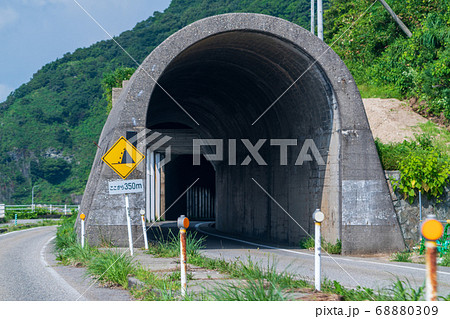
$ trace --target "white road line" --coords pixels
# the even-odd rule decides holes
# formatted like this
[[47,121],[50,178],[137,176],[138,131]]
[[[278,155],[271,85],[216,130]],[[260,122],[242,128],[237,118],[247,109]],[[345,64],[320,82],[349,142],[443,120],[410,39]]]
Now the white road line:
[[86,301],[86,299],[74,288],[68,283],[53,269],[51,265],[49,265],[45,259],[45,251],[48,245],[52,240],[56,238],[56,236],[53,236],[45,243],[40,252],[40,259],[45,268],[55,279],[57,283],[65,289],[68,293],[70,299],[77,300],[81,300]]
[[[196,230],[205,234],[221,238],[243,243],[255,246],[260,247],[282,251],[295,254],[307,256],[314,258],[314,254],[305,253],[292,250],[275,247],[262,244],[259,244],[243,240],[237,239],[208,232],[204,230],[200,230],[198,226],[211,223],[209,222],[203,222],[195,225]],[[421,271],[426,273],[426,269],[400,265],[387,263],[378,262],[361,260],[357,259],[351,259],[340,257],[333,256],[334,259],[343,261],[363,263],[377,265],[389,266],[390,267],[407,269]],[[446,275],[450,276],[450,272],[437,271],[438,274]],[[328,256],[322,256],[322,258],[327,258],[332,259]]]
[[[35,230],[41,227],[33,227],[31,228],[30,228],[22,230],[13,231],[3,234],[0,235],[0,237],[6,236],[12,234],[14,234],[27,231]],[[44,226],[42,227],[46,227],[48,226]]]

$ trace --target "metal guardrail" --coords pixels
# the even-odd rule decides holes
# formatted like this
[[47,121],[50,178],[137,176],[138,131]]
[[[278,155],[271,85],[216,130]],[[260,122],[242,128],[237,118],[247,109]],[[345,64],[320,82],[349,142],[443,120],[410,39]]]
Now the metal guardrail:
[[56,212],[60,212],[66,214],[70,212],[73,208],[79,210],[80,206],[81,205],[61,205],[45,204],[23,205],[8,205],[0,204],[0,219],[2,216],[1,217],[2,209],[2,205],[3,207],[3,214],[9,211],[14,211],[18,213],[18,214],[23,213],[30,212],[28,211],[34,212],[36,208],[41,208],[46,209],[51,213]]

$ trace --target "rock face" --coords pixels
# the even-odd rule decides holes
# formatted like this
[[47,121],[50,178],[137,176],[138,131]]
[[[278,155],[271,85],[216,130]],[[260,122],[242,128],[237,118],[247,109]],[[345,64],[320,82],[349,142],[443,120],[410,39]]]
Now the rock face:
[[[213,176],[205,176],[208,170],[201,170],[201,181],[212,179],[216,228],[221,231],[260,240],[295,245],[315,229],[311,216],[316,208],[321,208],[326,217],[322,232],[328,241],[342,240],[343,253],[374,253],[401,250],[405,247],[359,92],[349,71],[337,55],[323,42],[303,28],[281,19],[265,15],[244,13],[219,15],[195,22],[169,37],[148,56],[121,92],[104,127],[98,144],[102,150],[97,153],[82,202],[81,211],[87,215],[86,228],[89,243],[96,244],[105,241],[126,246],[127,238],[123,196],[108,194],[108,182],[118,178],[111,168],[102,162],[101,157],[118,139],[132,131],[145,140],[136,144],[144,155],[154,146],[155,140],[146,138],[148,132],[170,132],[172,139],[181,143],[172,147],[178,157],[192,155],[192,141],[186,136],[196,136],[207,141],[223,141],[226,156],[238,144],[234,157],[215,156],[214,146],[202,148],[201,153],[213,160],[208,163]],[[184,165],[175,168],[175,158],[162,169],[143,162],[127,178],[160,182],[166,190],[129,194],[134,235],[139,228],[139,210],[147,206],[147,217],[155,199],[161,199],[174,216],[184,214],[189,207],[184,196],[171,203],[169,199],[177,197],[195,180],[195,168]],[[162,148],[151,150],[163,154],[171,145],[168,141]]]
[[[444,193],[438,200],[434,199],[428,199],[426,195],[422,195],[422,214],[420,217],[420,204],[418,196],[417,196],[412,204],[402,196],[399,192],[394,192],[391,187],[391,195],[399,222],[403,237],[407,248],[411,249],[419,244],[421,237],[420,231],[421,219],[424,220],[428,214],[434,214],[438,220],[442,221],[445,227],[447,220],[450,220],[450,184],[445,189]],[[397,179],[400,177],[398,171],[387,171],[386,176],[389,182],[390,177]]]

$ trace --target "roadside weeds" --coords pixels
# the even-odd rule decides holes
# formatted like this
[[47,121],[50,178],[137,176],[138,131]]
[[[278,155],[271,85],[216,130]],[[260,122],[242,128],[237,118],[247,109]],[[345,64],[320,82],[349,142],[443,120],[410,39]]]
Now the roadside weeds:
[[[185,297],[181,297],[180,292],[179,249],[177,236],[170,233],[167,237],[159,236],[157,242],[150,244],[149,251],[136,249],[134,258],[124,254],[125,249],[110,247],[97,248],[87,245],[82,249],[73,230],[74,218],[69,218],[58,228],[56,240],[56,258],[65,265],[80,266],[86,267],[86,274],[104,285],[128,289],[135,299],[150,301],[194,300],[198,301],[209,300],[247,301],[298,300],[336,300],[352,301],[363,300],[386,301],[415,301],[424,299],[424,286],[414,289],[409,282],[398,279],[389,287],[378,291],[362,287],[351,289],[344,287],[336,281],[324,280],[321,292],[314,291],[313,285],[305,278],[298,278],[286,271],[280,273],[276,271],[276,260],[268,258],[266,265],[253,261],[250,256],[245,260],[226,261],[222,259],[213,259],[202,256],[200,250],[204,245],[205,239],[194,232],[189,233],[187,246],[188,266],[188,292]],[[450,300],[450,296],[440,297],[441,300]]]

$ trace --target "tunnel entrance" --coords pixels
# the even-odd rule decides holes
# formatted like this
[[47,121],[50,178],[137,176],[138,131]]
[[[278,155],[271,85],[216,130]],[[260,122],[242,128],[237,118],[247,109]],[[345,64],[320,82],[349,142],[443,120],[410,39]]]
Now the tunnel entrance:
[[[332,49],[308,31],[285,20],[261,14],[235,13],[210,17],[196,22],[174,33],[150,53],[129,81],[113,106],[99,140],[99,146],[80,209],[86,214],[87,235],[91,244],[99,243],[106,237],[117,245],[127,245],[127,221],[123,211],[122,197],[108,193],[108,182],[118,178],[112,169],[102,163],[103,149],[108,149],[127,131],[133,131],[144,139],[136,144],[143,154],[153,147],[154,140],[145,138],[148,129],[176,137],[152,153],[157,157],[167,153],[171,142],[177,144],[172,147],[173,164],[167,163],[170,184],[167,190],[174,194],[187,182],[180,174],[188,164],[185,155],[192,155],[194,140],[200,140],[201,153],[212,166],[215,178],[214,201],[216,228],[221,231],[260,240],[297,245],[299,240],[313,233],[312,213],[319,207],[325,214],[322,231],[326,240],[333,243],[341,239],[343,253],[371,253],[399,251],[405,247],[359,91],[347,67]],[[137,166],[128,178],[146,180],[146,193],[130,194],[130,209],[135,235],[140,229],[140,211],[144,206],[151,222],[157,219],[149,213],[159,197],[147,196],[153,186],[154,176],[148,161]],[[167,122],[174,126],[160,130]]]
[[[225,232],[277,242],[294,244],[311,232],[310,212],[321,206],[325,174],[325,166],[320,167],[316,160],[295,165],[303,143],[311,139],[326,162],[328,154],[333,124],[334,94],[327,78],[321,69],[307,53],[294,44],[261,32],[233,31],[212,36],[196,43],[179,54],[165,69],[158,81],[161,85],[154,89],[148,106],[147,117],[147,127],[157,127],[166,121],[191,127],[201,139],[222,140],[224,151],[222,160],[213,162],[216,174],[216,227]],[[190,169],[188,158],[180,157],[171,165],[181,171]],[[190,185],[177,180],[181,175],[173,174],[171,183],[181,189]],[[262,159],[258,161],[250,155],[248,146],[258,145],[258,153]],[[286,139],[290,146],[284,155],[281,144]],[[278,204],[268,200],[266,192],[277,198]],[[281,96],[276,105],[260,117],[273,102]],[[290,214],[279,210],[278,205],[289,208]],[[176,211],[186,204],[184,200],[176,205]],[[204,150],[214,155],[217,150]],[[185,141],[192,146],[194,141]],[[302,74],[301,79],[292,84]],[[292,85],[288,92],[283,91]]]

